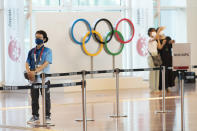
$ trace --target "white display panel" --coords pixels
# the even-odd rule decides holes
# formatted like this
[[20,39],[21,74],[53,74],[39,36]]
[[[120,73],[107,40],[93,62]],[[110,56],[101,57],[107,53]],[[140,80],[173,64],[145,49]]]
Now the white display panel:
[[173,67],[176,69],[180,69],[184,67],[188,67],[188,69],[191,65],[191,44],[187,43],[176,43],[178,44],[173,44]]
[[4,35],[5,40],[4,44],[5,56],[5,81],[5,85],[22,85],[26,83],[28,81],[25,81],[23,73],[24,73],[25,69],[25,62],[24,41],[24,1],[22,0],[19,0],[15,1],[11,1],[13,2],[7,1],[5,1],[4,15],[5,20],[4,27],[5,37]]
[[[74,21],[80,18],[84,18],[84,19],[88,20],[93,29],[94,24],[98,19],[102,18],[106,18],[111,21],[114,27],[116,23],[121,17],[121,13],[114,12],[110,13],[106,12],[86,12],[78,13],[80,12],[57,13],[50,13],[35,13],[33,18],[34,20],[34,30],[33,35],[36,31],[41,29],[46,31],[49,38],[49,42],[45,45],[52,49],[53,53],[53,63],[51,66],[51,72],[68,72],[86,70],[90,70],[90,65],[91,61],[90,56],[87,56],[82,50],[81,46],[73,42],[70,36],[70,29]],[[100,55],[94,57],[94,70],[99,70],[112,69],[112,56],[107,54],[103,49]],[[81,41],[82,37],[87,33],[88,29],[83,22],[78,22],[73,30],[77,40]],[[96,52],[99,45],[91,36],[91,40],[86,44],[87,49],[92,53]],[[104,37],[110,29],[105,22],[98,23],[97,30]],[[120,45],[113,37],[112,41],[107,45],[113,52],[115,52],[119,49]],[[120,56],[116,56],[116,67],[122,68],[122,55],[118,55]],[[121,24],[119,29],[121,31]]]

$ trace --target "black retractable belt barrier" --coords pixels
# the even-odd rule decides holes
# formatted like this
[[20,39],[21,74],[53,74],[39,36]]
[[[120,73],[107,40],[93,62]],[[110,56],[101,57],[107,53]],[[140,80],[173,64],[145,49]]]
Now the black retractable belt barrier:
[[74,83],[69,83],[55,84],[50,84],[50,88],[63,87],[76,86],[82,85],[82,82],[72,82]]
[[[193,65],[195,66],[192,66],[192,68],[197,68],[197,65]],[[195,74],[195,79],[197,79],[197,76]]]
[[110,73],[114,73],[114,70],[99,70],[97,71],[88,71],[86,72],[87,76],[89,74],[97,74]]
[[158,67],[156,68],[146,68],[132,69],[120,69],[120,72],[131,72],[144,71],[151,71],[162,70],[164,68],[162,67]]
[[[158,70],[162,70],[162,67],[157,67],[155,68],[146,68],[132,69],[119,69],[119,72],[128,72],[143,71],[151,71]],[[53,77],[66,76],[81,75],[82,75],[82,72],[71,72],[67,73],[57,73],[49,74],[45,74],[45,77]],[[85,71],[85,75],[94,74],[110,73],[113,73],[117,70],[99,70],[97,71]],[[42,74],[39,76],[42,77]]]
[[[45,74],[45,77],[54,77],[67,76],[81,75],[82,75],[82,72],[71,72],[67,73],[57,73],[49,74]],[[40,74],[40,76],[41,76],[41,75]]]
[[197,65],[193,65],[195,66],[192,66],[192,68],[197,68]]
[[[42,87],[41,83],[40,85],[28,86],[30,85],[26,86],[6,86],[0,87],[0,90],[22,90],[36,88],[42,88]],[[78,86],[82,85],[82,82],[75,82],[71,83],[67,83],[55,84],[50,84],[50,87],[48,88],[52,88],[65,87],[74,86]],[[47,86],[44,86],[44,88],[47,88]]]
[[4,87],[0,87],[0,90],[14,90],[27,89],[31,89],[33,87],[31,86],[2,86]]

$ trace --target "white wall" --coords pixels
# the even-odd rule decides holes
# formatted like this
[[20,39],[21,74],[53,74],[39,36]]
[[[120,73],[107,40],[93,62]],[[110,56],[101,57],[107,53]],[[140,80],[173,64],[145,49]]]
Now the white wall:
[[[68,72],[86,70],[90,70],[90,57],[83,53],[81,46],[73,42],[70,37],[70,28],[75,20],[80,18],[84,18],[89,21],[93,29],[93,27],[95,22],[100,18],[106,18],[110,20],[114,25],[121,17],[121,13],[107,12],[83,12],[79,13],[71,12],[66,13],[36,13],[34,18],[35,22],[35,30],[43,29],[47,32],[49,37],[49,42],[45,45],[52,49],[53,53],[53,63],[51,66],[51,72]],[[112,69],[112,56],[107,54],[103,49],[100,55],[94,57],[94,70],[99,70]],[[79,41],[87,32],[86,28],[83,23],[79,23],[75,27],[74,34]],[[96,52],[99,44],[92,39],[85,45],[91,53]],[[107,24],[103,23],[99,23],[96,30],[104,36],[109,30]],[[112,41],[107,45],[113,53],[119,49],[120,45],[113,37]],[[118,55],[120,56],[116,56],[116,67],[122,68],[122,55]]]
[[192,43],[191,54],[192,58],[191,59],[192,63],[190,64],[194,65],[197,65],[197,38],[196,34],[197,36],[196,30],[197,32],[197,13],[196,15],[197,9],[197,0],[187,0],[187,30],[188,42],[191,43]]

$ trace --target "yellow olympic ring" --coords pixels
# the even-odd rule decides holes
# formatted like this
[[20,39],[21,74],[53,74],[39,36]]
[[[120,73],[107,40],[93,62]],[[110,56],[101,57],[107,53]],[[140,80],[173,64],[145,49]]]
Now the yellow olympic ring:
[[[87,33],[84,37],[82,42],[82,46],[85,53],[90,56],[96,56],[101,53],[101,52],[103,48],[103,44],[98,44],[100,45],[99,49],[96,53],[92,54],[88,52],[85,46],[85,42],[86,38],[90,33],[90,31],[88,32]],[[101,33],[96,32],[98,31],[92,30],[92,34],[95,34],[99,36],[97,37],[99,37],[101,42],[103,42],[103,39],[101,35],[99,34]]]

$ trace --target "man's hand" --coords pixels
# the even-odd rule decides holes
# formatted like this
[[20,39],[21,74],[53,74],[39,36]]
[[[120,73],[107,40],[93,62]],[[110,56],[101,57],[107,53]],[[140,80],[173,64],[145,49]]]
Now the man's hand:
[[166,27],[162,26],[158,29],[158,31],[159,33],[164,30],[165,30]]
[[160,32],[164,30],[165,30],[166,27],[162,26],[158,29],[157,33],[156,38],[158,41],[160,34]]
[[175,44],[175,40],[171,40],[170,43],[171,44]]
[[158,32],[155,38],[156,40],[160,40],[160,39]]
[[162,45],[164,45],[168,42],[165,40],[164,40],[162,41]]
[[43,64],[37,68],[36,68],[35,72],[37,73],[41,71],[43,71],[43,69],[47,67],[49,63],[46,61],[45,60],[44,64]]
[[28,77],[30,81],[34,82],[35,80],[35,71],[30,71],[28,72],[27,73]]

